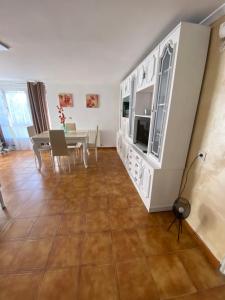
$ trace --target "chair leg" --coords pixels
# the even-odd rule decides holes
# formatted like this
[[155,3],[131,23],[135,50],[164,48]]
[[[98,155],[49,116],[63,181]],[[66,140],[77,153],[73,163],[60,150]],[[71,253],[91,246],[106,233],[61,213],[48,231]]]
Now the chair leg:
[[83,160],[83,148],[82,150],[80,146],[79,151],[81,160],[81,164]]
[[73,153],[73,161],[75,167],[76,164],[76,150],[75,148],[75,153]]
[[51,158],[53,172],[55,173],[56,169],[55,171],[55,162],[54,158],[55,160],[54,156],[52,156],[52,160]]
[[67,159],[68,163],[69,172],[71,172],[70,163],[70,158],[69,155]]
[[96,163],[98,159],[97,146],[95,149],[95,153],[96,161]]

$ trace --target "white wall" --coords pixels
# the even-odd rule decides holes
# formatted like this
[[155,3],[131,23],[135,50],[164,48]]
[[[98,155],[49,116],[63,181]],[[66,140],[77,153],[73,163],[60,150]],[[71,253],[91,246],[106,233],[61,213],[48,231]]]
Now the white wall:
[[[119,85],[86,85],[45,83],[47,92],[46,96],[49,110],[51,128],[60,128],[60,124],[56,107],[58,104],[58,93],[73,93],[74,107],[65,109],[64,111],[68,122],[75,122],[78,130],[81,129],[95,129],[97,125],[99,125],[101,136],[101,145],[104,147],[112,147],[116,146],[116,132],[118,128],[119,108]],[[98,108],[86,108],[86,94],[91,94],[91,93],[99,95],[100,103]],[[68,120],[70,116],[73,120]]]

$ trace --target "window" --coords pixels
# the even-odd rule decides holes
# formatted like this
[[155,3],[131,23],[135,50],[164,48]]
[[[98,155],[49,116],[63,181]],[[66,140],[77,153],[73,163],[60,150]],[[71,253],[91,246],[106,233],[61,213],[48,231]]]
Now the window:
[[26,150],[31,148],[31,146],[27,131],[27,126],[32,125],[32,121],[29,104],[27,96],[26,90],[18,89],[8,87],[6,88],[0,88],[0,124],[6,144],[10,147],[14,147],[18,150]]

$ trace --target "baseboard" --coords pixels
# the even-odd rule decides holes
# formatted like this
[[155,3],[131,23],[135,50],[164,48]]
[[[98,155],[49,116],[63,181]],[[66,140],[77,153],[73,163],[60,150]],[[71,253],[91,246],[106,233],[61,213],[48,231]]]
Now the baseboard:
[[193,229],[188,223],[185,219],[184,224],[185,226],[188,231],[194,238],[201,249],[207,258],[209,262],[215,269],[219,269],[220,267],[220,263],[219,261],[214,255],[211,251],[202,240],[200,237]]

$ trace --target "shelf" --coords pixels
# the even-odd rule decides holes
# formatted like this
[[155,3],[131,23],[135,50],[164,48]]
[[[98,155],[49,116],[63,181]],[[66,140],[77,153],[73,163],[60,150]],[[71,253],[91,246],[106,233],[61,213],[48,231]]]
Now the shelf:
[[134,115],[138,117],[151,118],[151,115],[145,115],[136,114]]

